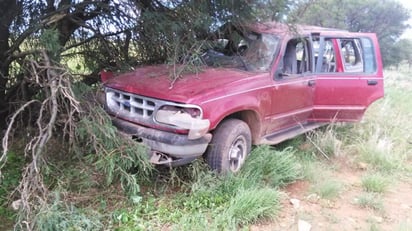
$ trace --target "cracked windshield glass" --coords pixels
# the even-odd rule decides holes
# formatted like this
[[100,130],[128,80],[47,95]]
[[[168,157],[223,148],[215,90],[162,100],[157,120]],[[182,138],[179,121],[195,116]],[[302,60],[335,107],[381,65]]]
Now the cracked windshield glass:
[[202,55],[203,60],[208,66],[221,67],[230,67],[243,69],[249,71],[268,71],[277,50],[279,40],[276,36],[269,34],[250,33],[243,37],[237,34],[228,39],[219,39],[213,43],[213,49],[210,49]]

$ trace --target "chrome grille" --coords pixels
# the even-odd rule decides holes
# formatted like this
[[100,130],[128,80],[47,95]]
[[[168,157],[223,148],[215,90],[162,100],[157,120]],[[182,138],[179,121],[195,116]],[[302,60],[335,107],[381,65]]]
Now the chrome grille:
[[156,108],[163,104],[158,100],[150,98],[128,93],[109,88],[106,88],[106,103],[109,111],[117,116],[136,122],[143,123],[153,123],[152,117],[154,112]]

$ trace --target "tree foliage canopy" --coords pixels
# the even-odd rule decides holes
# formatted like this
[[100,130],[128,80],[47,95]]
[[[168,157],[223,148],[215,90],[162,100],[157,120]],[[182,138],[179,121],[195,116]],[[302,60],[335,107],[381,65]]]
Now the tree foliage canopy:
[[[24,0],[2,0],[0,4],[0,97],[1,118],[6,118],[13,109],[9,107],[11,102],[29,99],[38,92],[26,90],[29,83],[25,80],[24,66],[25,60],[35,58],[38,50],[45,49],[55,62],[63,62],[75,59],[79,60],[78,64],[84,62],[83,67],[78,67],[88,71],[89,76],[85,76],[86,82],[93,83],[97,79],[88,77],[96,77],[98,72],[103,68],[123,69],[142,64],[167,62],[187,51],[198,41],[206,40],[211,37],[216,29],[228,22],[240,24],[253,20],[279,20],[286,15],[292,4],[292,0],[218,0],[199,1],[193,0],[174,0],[170,1],[156,0],[41,0],[34,1]],[[0,127],[6,126],[3,121]],[[27,86],[24,91],[21,86]]]

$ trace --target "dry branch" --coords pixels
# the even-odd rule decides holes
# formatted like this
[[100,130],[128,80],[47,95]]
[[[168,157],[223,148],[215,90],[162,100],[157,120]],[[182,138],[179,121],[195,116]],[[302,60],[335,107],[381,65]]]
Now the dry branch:
[[38,112],[36,122],[36,134],[27,144],[25,148],[25,155],[30,157],[31,162],[24,168],[21,182],[17,189],[17,193],[20,198],[19,203],[20,216],[18,223],[20,227],[29,230],[33,230],[34,226],[32,211],[46,203],[48,190],[43,181],[41,172],[42,166],[45,162],[45,156],[48,143],[55,133],[57,124],[59,120],[65,119],[65,125],[63,128],[69,130],[59,131],[65,133],[72,133],[71,129],[75,114],[80,112],[80,104],[75,98],[74,94],[71,89],[71,76],[62,68],[52,62],[45,51],[40,51],[40,61],[31,60],[28,70],[30,71],[28,78],[34,85],[40,88],[44,96],[43,100],[30,100],[17,109],[11,118],[2,142],[3,150],[0,160],[0,171],[6,162],[9,143],[10,134],[13,129],[16,120],[24,111],[35,103],[39,103],[41,107],[37,107]]

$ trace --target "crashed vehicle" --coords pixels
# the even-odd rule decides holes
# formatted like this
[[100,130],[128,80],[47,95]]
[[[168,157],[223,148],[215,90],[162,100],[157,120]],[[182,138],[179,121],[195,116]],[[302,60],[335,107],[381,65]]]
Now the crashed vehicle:
[[188,163],[203,156],[212,169],[221,173],[236,172],[240,169],[251,150],[251,145],[268,144],[272,145],[332,122],[352,122],[361,120],[368,106],[384,95],[383,71],[378,41],[374,33],[354,33],[346,31],[312,26],[297,26],[293,29],[278,23],[267,24],[257,24],[226,38],[219,38],[215,49],[207,49],[201,57],[205,65],[200,72],[182,75],[171,88],[170,80],[171,66],[165,65],[143,66],[131,72],[118,75],[104,82],[105,96],[105,108],[112,117],[113,122],[122,132],[147,145],[150,151],[150,161],[155,164],[178,165]]

